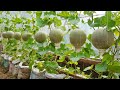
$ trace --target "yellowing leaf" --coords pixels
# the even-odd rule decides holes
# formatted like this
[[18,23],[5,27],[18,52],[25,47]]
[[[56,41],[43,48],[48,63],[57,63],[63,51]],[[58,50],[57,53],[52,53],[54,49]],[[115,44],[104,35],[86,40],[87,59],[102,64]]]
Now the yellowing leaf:
[[119,33],[116,29],[114,33],[118,38],[119,34]]

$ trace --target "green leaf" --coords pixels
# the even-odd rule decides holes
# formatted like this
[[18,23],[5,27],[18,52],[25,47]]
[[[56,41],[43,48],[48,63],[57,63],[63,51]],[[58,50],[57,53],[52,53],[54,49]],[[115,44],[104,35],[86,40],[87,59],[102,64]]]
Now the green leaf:
[[111,28],[115,26],[115,21],[113,20],[109,20],[108,23],[108,28]]
[[3,23],[4,20],[1,18],[0,19],[0,23]]
[[33,12],[31,11],[25,11],[30,14]]
[[68,22],[72,23],[70,24],[75,24],[79,23],[80,20],[79,17],[71,16],[70,18],[69,16]]
[[101,62],[103,63],[98,64],[95,66],[95,70],[98,72],[105,72],[107,70],[108,64],[107,66],[106,62]]
[[83,52],[79,52],[78,54],[77,52],[77,56],[79,59],[80,61],[80,59],[85,57],[84,53]]
[[64,52],[64,56],[65,54],[66,56],[71,54],[73,51],[72,50],[68,50]]
[[106,10],[105,15],[109,20],[111,20],[112,14],[112,12],[111,11],[107,11]]
[[41,18],[36,18],[37,24],[39,27],[44,27],[46,25],[45,21]]
[[57,15],[63,18],[68,19],[70,15],[71,14],[67,11],[63,11],[57,14]]
[[21,18],[16,18],[11,21],[17,23],[18,23],[18,24],[23,22]]
[[118,37],[120,33],[119,34],[118,30],[115,30],[114,32],[115,36],[117,36]]
[[56,15],[56,12],[54,11],[48,11],[44,12],[45,17],[47,14],[48,16],[51,15]]
[[56,61],[58,62],[63,62],[65,60],[65,56],[61,56],[59,60]]
[[59,65],[58,64],[57,62],[53,61],[45,61],[44,64],[46,70],[50,73],[57,73],[56,69],[57,69]]
[[36,18],[40,18],[42,14],[42,11],[37,11],[36,14]]
[[88,19],[88,25],[91,26],[92,22],[93,24],[92,20]]
[[82,21],[80,22],[85,23],[83,19],[82,20]]
[[104,62],[108,63],[114,59],[113,56],[114,55],[111,55],[108,53],[104,54],[103,57],[102,62]]
[[87,49],[91,49],[91,45],[92,47],[91,43],[86,43],[86,47]]
[[89,34],[87,39],[91,42],[91,38],[92,34]]
[[120,66],[116,65],[109,65],[108,68],[109,71],[112,72],[116,73],[120,73]]
[[53,18],[53,19],[55,26],[61,26],[62,23],[61,20],[60,20],[56,17]]
[[72,61],[76,62],[81,58],[77,57],[70,57],[70,61],[71,59]]
[[68,70],[70,74],[74,74],[75,70],[73,67],[69,67]]
[[71,60],[75,62],[81,59],[81,58],[85,57],[84,53],[80,52],[79,53],[73,52],[72,54],[71,52],[70,59]]
[[119,61],[115,61],[111,63],[113,64],[111,65],[120,66],[120,62]]

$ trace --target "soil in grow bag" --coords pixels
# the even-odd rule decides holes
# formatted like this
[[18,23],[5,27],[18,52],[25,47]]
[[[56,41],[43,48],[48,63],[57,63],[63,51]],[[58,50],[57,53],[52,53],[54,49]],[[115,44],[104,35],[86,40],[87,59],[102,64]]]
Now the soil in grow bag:
[[17,77],[18,73],[20,60],[13,60],[15,61],[11,61],[10,64],[9,68],[9,72],[13,74],[12,75]]
[[17,79],[17,78],[13,76],[13,75],[8,72],[6,72],[6,69],[1,66],[0,67],[0,79]]
[[29,79],[31,71],[29,68],[29,66],[23,66],[25,65],[22,61],[19,65],[19,69],[17,78],[20,79]]

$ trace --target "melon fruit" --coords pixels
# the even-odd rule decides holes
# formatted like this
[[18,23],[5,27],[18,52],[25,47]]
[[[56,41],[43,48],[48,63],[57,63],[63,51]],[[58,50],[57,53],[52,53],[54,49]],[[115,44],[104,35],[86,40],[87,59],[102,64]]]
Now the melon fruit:
[[70,32],[70,34],[69,39],[70,37],[70,43],[75,47],[75,51],[79,52],[82,45],[85,43],[86,39],[86,35],[84,31],[77,29]]
[[26,41],[31,38],[32,34],[30,33],[26,33],[22,34],[22,37],[23,41]]
[[106,31],[106,29],[97,29],[99,30],[95,30],[92,35],[91,38],[92,43],[95,48],[100,49],[108,49],[114,42],[114,36],[113,32],[109,31]]
[[3,38],[7,38],[6,32],[2,32],[2,36]]
[[62,30],[58,29],[54,29],[56,30],[51,30],[49,34],[50,40],[51,42],[55,44],[56,47],[60,47],[60,42],[61,42],[63,38],[63,34]]
[[21,33],[19,32],[15,32],[14,34],[14,38],[17,40],[21,40]]
[[34,35],[34,39],[39,43],[41,43],[45,42],[45,41],[47,38],[46,34],[44,32],[40,31],[39,31]]
[[8,39],[13,38],[14,34],[14,32],[12,31],[7,31],[6,34],[6,36]]

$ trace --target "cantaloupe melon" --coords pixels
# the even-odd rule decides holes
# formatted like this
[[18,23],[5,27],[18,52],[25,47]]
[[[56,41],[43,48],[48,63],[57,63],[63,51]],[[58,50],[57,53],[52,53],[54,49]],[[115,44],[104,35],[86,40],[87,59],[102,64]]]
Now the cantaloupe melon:
[[47,38],[46,34],[44,32],[40,31],[39,31],[34,35],[34,39],[39,43],[41,43],[45,42],[45,41]]
[[57,45],[59,48],[60,44],[61,40],[62,42],[63,36],[63,31],[59,29],[54,29],[56,30],[51,30],[49,34],[50,39],[53,44],[54,42],[56,47]]
[[21,33],[19,32],[15,32],[14,34],[14,38],[17,40],[21,40]]
[[8,39],[13,38],[14,34],[14,32],[12,31],[7,31],[6,34],[6,36]]
[[70,33],[70,43],[74,46],[76,51],[79,52],[82,45],[85,43],[86,39],[86,35],[84,31],[82,30],[76,29],[78,30],[72,30]]
[[27,41],[30,37],[31,39],[32,34],[30,33],[25,33],[21,35],[23,36],[22,37],[23,41]]
[[106,29],[97,29],[99,30],[95,30],[92,35],[91,38],[93,46],[98,49],[108,49],[114,42],[114,36],[113,32],[109,31],[106,31]]

